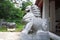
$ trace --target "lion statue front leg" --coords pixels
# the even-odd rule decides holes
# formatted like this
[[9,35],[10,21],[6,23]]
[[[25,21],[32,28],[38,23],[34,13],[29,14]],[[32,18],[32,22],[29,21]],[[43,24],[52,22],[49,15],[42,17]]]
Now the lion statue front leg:
[[22,32],[22,33],[29,34],[27,33],[31,30],[33,23],[32,22],[29,22],[25,27]]

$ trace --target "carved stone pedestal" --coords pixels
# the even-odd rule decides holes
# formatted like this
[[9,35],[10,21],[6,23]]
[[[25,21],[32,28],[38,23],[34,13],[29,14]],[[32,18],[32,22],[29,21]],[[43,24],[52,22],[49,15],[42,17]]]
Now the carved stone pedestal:
[[20,36],[20,40],[50,40],[50,38],[48,32],[40,31],[35,34],[33,33],[34,34],[29,34],[21,33]]

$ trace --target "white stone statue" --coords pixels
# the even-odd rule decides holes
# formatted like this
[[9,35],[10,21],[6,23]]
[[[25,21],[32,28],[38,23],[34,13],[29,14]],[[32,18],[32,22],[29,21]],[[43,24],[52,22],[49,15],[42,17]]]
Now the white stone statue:
[[47,24],[47,20],[46,19],[42,19],[41,16],[41,14],[39,8],[35,5],[31,5],[33,6],[27,6],[26,9],[26,14],[23,18],[23,20],[27,23],[25,27],[21,33],[20,34],[20,40],[50,40],[50,38],[54,39],[55,40],[60,40],[60,37],[52,33],[47,30],[48,29]]

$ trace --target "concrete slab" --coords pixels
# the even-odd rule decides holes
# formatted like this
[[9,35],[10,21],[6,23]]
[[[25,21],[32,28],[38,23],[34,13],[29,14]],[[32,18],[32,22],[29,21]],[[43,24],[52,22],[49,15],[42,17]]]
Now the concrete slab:
[[20,32],[0,32],[0,40],[19,40]]

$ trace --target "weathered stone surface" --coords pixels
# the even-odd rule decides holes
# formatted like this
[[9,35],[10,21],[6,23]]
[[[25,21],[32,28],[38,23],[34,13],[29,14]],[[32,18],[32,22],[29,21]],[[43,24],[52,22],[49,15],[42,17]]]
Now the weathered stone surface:
[[29,35],[24,33],[20,33],[20,40],[32,40],[32,35]]
[[20,40],[50,40],[50,38],[48,32],[41,31],[35,34],[33,33],[34,34],[30,34],[20,33]]
[[[46,26],[49,24],[47,24],[48,20],[44,19],[41,18],[41,15],[39,15],[40,11],[39,13],[39,8],[35,5],[31,5],[33,6],[28,6],[26,9],[27,14],[23,17],[23,20],[27,23],[25,27],[20,34],[20,40],[50,40],[50,38],[53,38],[55,40],[60,40],[59,38],[60,38],[59,36],[53,34],[48,32],[48,28],[50,27]],[[55,36],[55,37],[54,38],[54,36]]]

